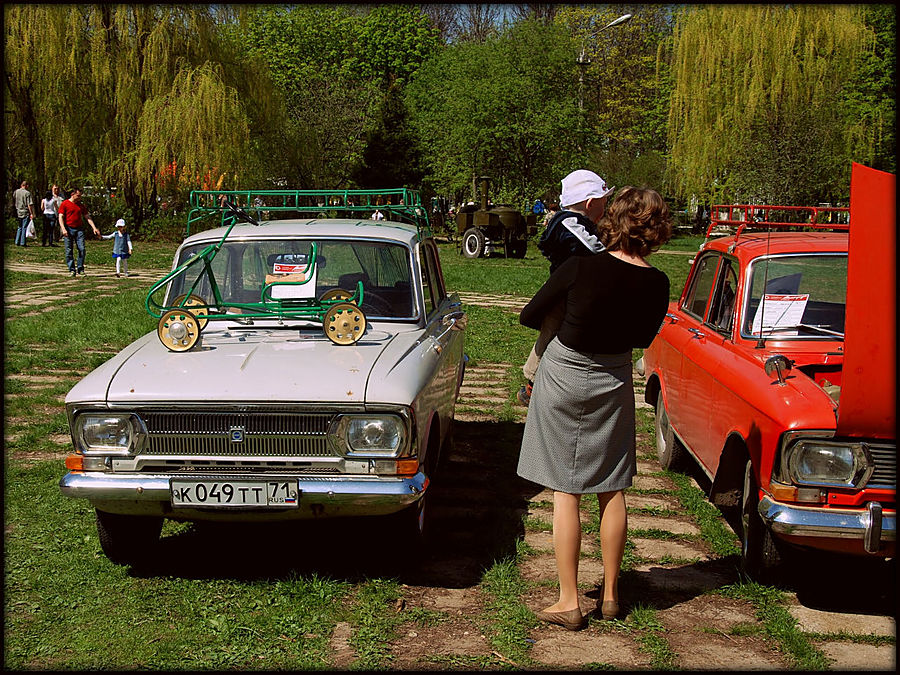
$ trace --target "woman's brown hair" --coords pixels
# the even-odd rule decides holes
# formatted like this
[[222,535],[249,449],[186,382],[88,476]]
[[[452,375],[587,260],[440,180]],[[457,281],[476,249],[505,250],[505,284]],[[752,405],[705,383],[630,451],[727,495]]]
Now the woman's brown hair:
[[599,225],[602,239],[609,250],[620,250],[629,255],[644,257],[657,250],[671,238],[672,230],[670,211],[662,196],[653,189],[623,186],[607,209],[604,217]]

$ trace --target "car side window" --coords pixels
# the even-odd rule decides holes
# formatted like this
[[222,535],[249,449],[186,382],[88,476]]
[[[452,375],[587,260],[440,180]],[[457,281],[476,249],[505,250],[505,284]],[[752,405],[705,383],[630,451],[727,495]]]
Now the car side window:
[[420,266],[422,273],[423,294],[425,301],[425,306],[426,316],[431,314],[437,307],[443,299],[443,289],[441,283],[441,278],[438,270],[434,248],[432,244],[426,242],[421,245],[419,249],[420,261]]
[[697,317],[702,321],[706,315],[706,311],[715,278],[719,257],[715,255],[706,255],[695,263],[697,266],[691,287],[682,306],[683,310]]
[[732,261],[724,259],[718,279],[715,293],[707,322],[721,332],[730,333],[733,324],[737,279]]

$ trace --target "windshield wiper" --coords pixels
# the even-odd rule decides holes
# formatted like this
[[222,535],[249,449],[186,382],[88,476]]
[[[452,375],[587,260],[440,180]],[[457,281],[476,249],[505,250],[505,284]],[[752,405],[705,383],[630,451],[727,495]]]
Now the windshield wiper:
[[846,336],[843,332],[838,332],[829,330],[820,326],[805,324],[799,324],[795,327],[805,329],[824,334],[838,337],[842,339]]

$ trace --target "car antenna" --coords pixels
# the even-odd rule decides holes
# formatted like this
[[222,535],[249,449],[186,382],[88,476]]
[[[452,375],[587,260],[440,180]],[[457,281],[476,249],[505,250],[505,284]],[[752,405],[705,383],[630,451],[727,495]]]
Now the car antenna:
[[767,227],[766,248],[766,254],[764,276],[762,294],[759,311],[760,313],[760,327],[759,338],[755,349],[761,349],[765,348],[764,329],[765,301],[768,278],[770,255],[769,257],[770,249],[771,227],[768,223],[768,214],[766,214]]

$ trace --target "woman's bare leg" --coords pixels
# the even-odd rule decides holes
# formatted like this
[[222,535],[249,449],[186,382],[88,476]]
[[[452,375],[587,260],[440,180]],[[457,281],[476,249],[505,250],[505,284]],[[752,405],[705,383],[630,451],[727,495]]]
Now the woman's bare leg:
[[576,495],[554,491],[553,542],[559,579],[559,601],[545,610],[551,612],[563,612],[579,608],[577,588],[578,565],[581,545],[580,503],[581,495]]
[[617,583],[624,552],[627,533],[627,514],[624,493],[620,491],[608,493],[598,493],[598,498],[600,518],[600,540],[604,571],[604,601],[618,601],[618,592]]

